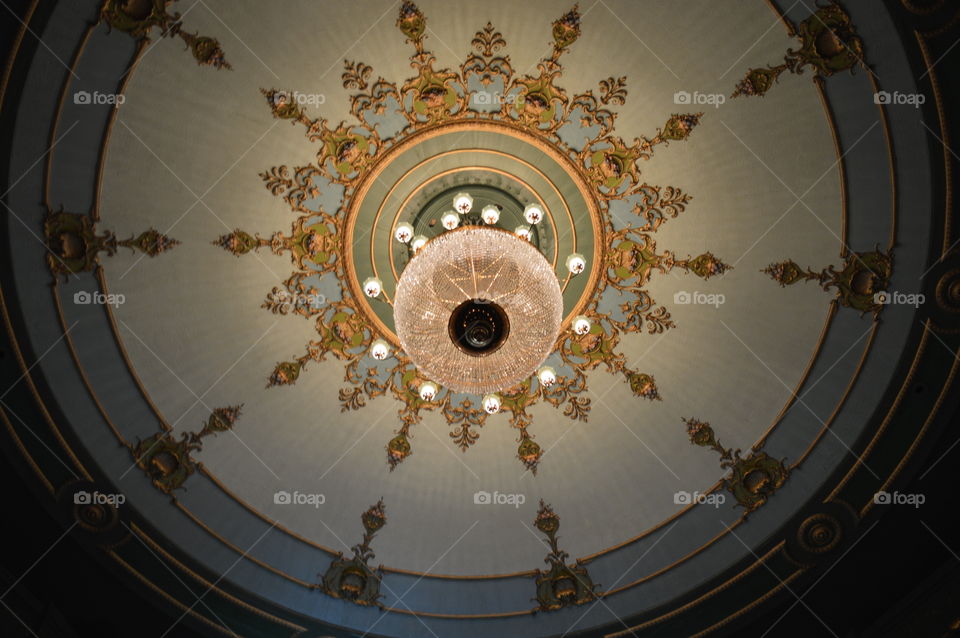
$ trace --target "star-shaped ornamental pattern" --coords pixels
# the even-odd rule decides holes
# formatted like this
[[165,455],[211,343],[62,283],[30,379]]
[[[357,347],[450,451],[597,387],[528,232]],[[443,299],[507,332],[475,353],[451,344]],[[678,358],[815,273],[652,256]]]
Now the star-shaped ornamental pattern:
[[[410,61],[416,75],[400,84],[379,78],[371,82],[372,68],[363,62],[346,61],[342,86],[353,91],[350,110],[353,121],[332,125],[325,118],[311,119],[297,93],[273,88],[261,89],[274,116],[304,126],[308,141],[319,145],[316,162],[300,167],[277,166],[260,175],[269,191],[285,199],[295,216],[289,236],[278,232],[268,239],[237,230],[212,242],[237,255],[268,247],[276,254],[289,253],[295,269],[291,276],[269,293],[261,306],[275,313],[298,315],[313,321],[318,335],[300,356],[279,362],[268,377],[268,386],[293,385],[308,366],[332,357],[344,363],[346,385],[339,392],[342,411],[359,410],[375,397],[391,394],[398,401],[400,426],[387,444],[387,460],[392,470],[412,453],[412,428],[427,411],[440,411],[452,428],[450,436],[464,451],[476,442],[488,416],[481,397],[452,392],[425,379],[404,352],[386,342],[359,288],[350,281],[346,254],[354,239],[348,235],[348,215],[365,179],[390,150],[418,135],[459,123],[495,123],[532,135],[571,163],[598,203],[600,221],[594,231],[602,238],[599,251],[589,257],[601,266],[577,321],[562,330],[548,362],[551,374],[536,376],[499,393],[500,409],[518,432],[517,456],[526,468],[535,473],[544,451],[528,430],[533,422],[528,409],[542,399],[573,419],[587,421],[592,401],[587,396],[587,372],[600,367],[623,377],[636,397],[649,400],[661,399],[653,375],[632,369],[618,348],[621,338],[628,333],[660,333],[675,326],[666,307],[657,304],[645,289],[651,275],[679,270],[707,279],[731,268],[709,252],[685,259],[657,249],[653,236],[662,223],[683,213],[692,198],[674,186],[654,186],[641,180],[640,163],[651,158],[657,147],[687,140],[703,113],[671,113],[653,137],[640,136],[629,142],[614,132],[615,109],[627,100],[626,77],[602,79],[597,96],[591,89],[573,96],[556,83],[564,70],[559,60],[581,35],[580,15],[576,7],[552,23],[552,52],[538,63],[535,75],[521,75],[514,72],[502,35],[489,23],[473,37],[470,53],[458,70],[434,68],[436,57],[424,48],[426,17],[413,2],[403,2],[396,25],[415,49]],[[320,294],[320,277],[335,276],[337,286],[323,285],[325,292],[335,288],[338,294]],[[495,104],[481,98],[492,90],[503,98]],[[320,202],[340,198],[333,213]],[[377,303],[392,303],[383,294]]]

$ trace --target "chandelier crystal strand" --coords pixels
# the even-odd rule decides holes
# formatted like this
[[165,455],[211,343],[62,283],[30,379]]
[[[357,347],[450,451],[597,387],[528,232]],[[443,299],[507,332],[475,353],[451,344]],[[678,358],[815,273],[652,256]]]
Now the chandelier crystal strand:
[[[534,246],[512,233],[491,227],[465,226],[438,236],[422,248],[406,266],[397,285],[394,312],[397,334],[403,349],[426,378],[452,390],[483,395],[510,388],[533,375],[552,350],[559,332],[563,311],[562,295],[553,267]],[[485,329],[503,338],[491,350],[464,348],[455,330],[464,327],[450,320],[460,318],[460,311],[469,301],[474,301],[465,317],[491,323],[469,338],[482,337]]]

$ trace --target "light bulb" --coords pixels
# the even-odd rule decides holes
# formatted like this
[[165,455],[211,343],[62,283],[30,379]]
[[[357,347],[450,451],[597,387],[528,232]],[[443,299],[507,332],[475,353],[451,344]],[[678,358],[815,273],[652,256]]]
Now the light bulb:
[[445,229],[452,230],[456,228],[459,224],[459,218],[457,214],[451,211],[443,215],[441,219],[441,223]]
[[496,394],[486,394],[482,400],[482,404],[485,411],[489,414],[495,414],[500,411],[501,405],[501,398]]
[[574,253],[568,256],[566,260],[566,266],[569,272],[574,275],[578,275],[584,271],[586,267],[586,261],[582,254]]
[[410,245],[414,252],[418,251],[421,248],[428,242],[427,237],[423,235],[415,235],[411,241]]
[[580,315],[575,317],[573,323],[573,331],[578,335],[585,335],[590,332],[592,325],[591,319],[583,315]]
[[376,360],[381,361],[386,359],[390,354],[390,348],[388,343],[382,339],[378,339],[373,341],[370,348],[370,355]]
[[467,214],[472,210],[473,198],[468,193],[460,192],[453,197],[453,204],[456,211],[461,214]]
[[412,225],[406,222],[400,222],[395,228],[394,236],[396,240],[402,243],[408,243],[412,238],[414,233],[414,229]]
[[419,395],[422,400],[427,401],[432,401],[436,396],[439,389],[435,383],[428,381],[421,384],[419,390]]
[[529,241],[531,237],[531,231],[530,227],[525,225],[521,225],[516,228],[514,233],[523,239]]
[[485,223],[491,225],[495,224],[499,221],[500,213],[498,208],[493,205],[488,205],[483,208],[481,215],[482,218]]
[[363,284],[364,293],[371,298],[376,298],[382,293],[382,284],[381,280],[375,277],[370,277],[365,280]]
[[530,224],[534,225],[539,223],[544,218],[544,212],[539,204],[528,204],[524,210],[524,219]]
[[551,387],[556,381],[556,374],[554,368],[547,366],[543,366],[538,371],[537,375],[540,382],[544,387]]

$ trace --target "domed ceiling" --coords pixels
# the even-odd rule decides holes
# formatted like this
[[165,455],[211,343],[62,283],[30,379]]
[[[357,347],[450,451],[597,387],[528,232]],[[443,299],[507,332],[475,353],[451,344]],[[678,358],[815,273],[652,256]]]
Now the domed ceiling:
[[[21,46],[4,83],[3,124],[9,128],[5,183],[3,307],[18,357],[5,360],[4,422],[67,523],[184,617],[227,635],[402,636],[700,635],[718,630],[853,542],[878,512],[873,495],[891,487],[945,400],[956,368],[960,274],[950,220],[952,159],[943,151],[936,75],[924,32],[903,40],[892,8],[863,2],[593,2],[364,2],[85,1],[38,4],[29,20],[45,46]],[[427,241],[444,233],[442,216],[458,191],[501,209],[496,226],[513,232],[530,203],[546,211],[528,238],[558,278],[563,304],[560,332],[544,363],[553,371],[498,391],[498,413],[486,413],[481,395],[437,386],[403,349],[393,314],[400,277],[417,252],[393,236],[402,222]],[[515,326],[502,351],[520,358],[524,331]],[[924,16],[939,8],[902,0],[894,11]],[[583,256],[583,273],[567,269],[570,254]]]

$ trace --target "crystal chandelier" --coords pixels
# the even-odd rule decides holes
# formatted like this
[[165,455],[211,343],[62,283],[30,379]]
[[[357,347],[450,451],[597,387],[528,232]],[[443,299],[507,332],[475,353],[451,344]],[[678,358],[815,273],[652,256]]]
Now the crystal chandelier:
[[491,413],[499,410],[501,400],[495,393],[513,386],[534,375],[555,346],[563,315],[563,301],[559,282],[552,266],[535,246],[515,234],[491,225],[466,225],[443,233],[424,244],[407,265],[398,282],[394,304],[394,319],[401,346],[428,381],[421,385],[428,396],[435,396],[438,384],[456,391],[482,395],[484,409]]

